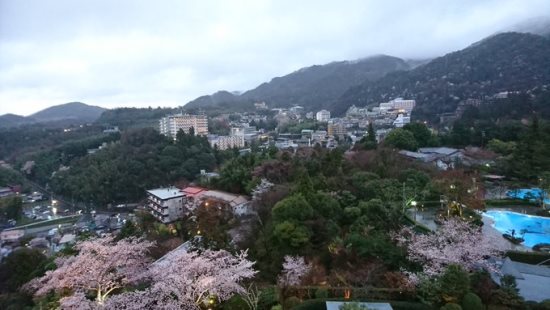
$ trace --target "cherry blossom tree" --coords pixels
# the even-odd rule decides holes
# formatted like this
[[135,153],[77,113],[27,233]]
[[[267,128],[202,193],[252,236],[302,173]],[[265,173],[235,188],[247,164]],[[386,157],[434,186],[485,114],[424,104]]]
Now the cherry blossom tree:
[[84,309],[92,307],[92,305],[84,306],[86,294],[92,293],[96,296],[95,303],[102,305],[114,291],[147,279],[148,275],[147,269],[150,263],[148,256],[149,249],[153,246],[153,243],[134,238],[123,239],[115,243],[113,236],[104,238],[87,240],[76,245],[78,254],[74,256],[57,258],[55,262],[57,266],[55,270],[46,272],[44,276],[31,281],[26,287],[31,290],[35,291],[35,295],[40,296],[44,295],[51,291],[64,293],[68,291],[73,294],[64,298],[60,301],[64,309]]
[[235,294],[245,293],[246,289],[240,284],[244,280],[253,278],[256,272],[253,268],[254,262],[248,260],[246,251],[240,252],[235,256],[224,250],[215,251],[208,250],[201,252],[181,252],[153,265],[151,272],[154,283],[151,290],[162,294],[167,297],[175,297],[177,301],[182,303],[182,306],[197,305],[207,302],[213,295],[217,300],[222,301],[229,299]]
[[312,268],[311,264],[306,263],[303,257],[297,256],[288,256],[288,255],[284,257],[283,268],[278,280],[279,284],[283,286],[294,286],[298,285],[302,283],[304,277],[310,272]]
[[208,304],[211,300],[224,301],[236,294],[245,294],[246,290],[242,285],[243,280],[253,278],[256,272],[253,268],[254,263],[246,259],[247,251],[234,255],[224,250],[217,251],[207,250],[202,252],[193,251],[189,252],[184,251],[174,252],[153,264],[150,269],[151,279],[151,286],[144,290],[124,293],[111,297],[105,308],[112,309],[200,309],[201,305]]
[[472,225],[466,221],[456,218],[450,218],[441,225],[436,232],[425,234],[418,234],[408,227],[403,228],[395,237],[399,244],[405,246],[407,249],[409,259],[422,265],[424,274],[428,276],[434,276],[439,274],[444,270],[446,266],[453,264],[461,266],[467,270],[472,270],[480,267],[494,269],[487,259],[487,257],[500,255],[503,248],[501,240],[494,240],[493,236],[489,236],[482,234],[481,228]]

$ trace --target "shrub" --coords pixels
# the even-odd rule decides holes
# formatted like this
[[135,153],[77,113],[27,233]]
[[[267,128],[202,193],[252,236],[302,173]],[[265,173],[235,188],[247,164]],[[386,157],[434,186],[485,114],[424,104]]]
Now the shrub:
[[326,300],[324,299],[310,299],[312,300],[307,300],[296,306],[291,310],[326,310]]
[[245,309],[249,308],[246,302],[241,296],[235,295],[230,299],[223,303],[222,308],[224,310],[235,310]]
[[301,304],[302,301],[297,297],[296,296],[292,296],[287,298],[286,297],[284,304],[285,305],[285,309],[291,309],[300,304]]
[[440,310],[462,310],[462,307],[459,305],[455,303],[447,303],[447,304],[441,307]]
[[467,293],[464,297],[462,301],[462,307],[463,309],[472,310],[483,310],[483,305],[481,299],[476,294],[472,293]]
[[260,293],[258,304],[258,309],[263,310],[267,310],[271,309],[271,307],[278,304],[278,295],[276,289],[273,287],[267,287],[269,288],[262,289]]
[[[506,254],[507,258],[508,257],[513,261],[525,263],[530,264],[538,264],[549,259],[550,259],[550,254],[546,253],[529,252],[515,251],[508,251]],[[550,265],[550,262],[548,262],[543,265]]]
[[460,301],[463,297],[469,290],[470,286],[470,282],[469,275],[461,266],[455,265],[449,265],[439,279],[441,287],[441,293],[445,301],[452,302],[456,302]]
[[392,301],[390,303],[393,309],[394,310],[431,310],[435,309],[432,306],[425,304],[417,302],[399,301]]
[[328,298],[328,290],[325,288],[317,288],[315,292],[315,298],[319,299],[324,298]]
[[282,305],[278,304],[273,306],[272,305],[271,310],[283,310],[283,309]]

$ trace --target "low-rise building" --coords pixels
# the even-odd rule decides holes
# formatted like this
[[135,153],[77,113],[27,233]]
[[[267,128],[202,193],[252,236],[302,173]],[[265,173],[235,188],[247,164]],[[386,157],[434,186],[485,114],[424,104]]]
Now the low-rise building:
[[182,189],[182,191],[185,197],[185,201],[184,204],[187,210],[193,210],[196,208],[200,195],[204,192],[208,190],[200,187],[187,187]]
[[166,188],[160,188],[151,190],[147,190],[147,199],[148,207],[151,213],[156,219],[165,224],[173,222],[181,218],[184,213],[185,193],[174,187],[170,187]]
[[421,148],[416,152],[404,151],[400,151],[399,154],[410,159],[421,161],[427,163],[433,163],[438,169],[442,170],[446,170],[455,168],[456,163],[462,160],[464,154],[463,150],[445,147],[427,147],[425,148]]
[[317,142],[321,142],[326,140],[327,138],[327,131],[321,130],[316,130],[318,131],[314,131],[311,135],[311,140]]
[[243,196],[220,191],[212,190],[207,190],[202,192],[196,196],[196,202],[200,203],[220,202],[227,205],[231,208],[232,213],[237,216],[245,215],[250,213],[249,202],[247,198]]
[[13,242],[17,241],[25,235],[25,230],[23,229],[6,229],[1,232],[0,233],[0,241],[5,242]]
[[210,145],[214,148],[216,147],[220,150],[225,150],[233,148],[241,148],[245,147],[245,140],[244,136],[239,135],[236,135],[232,136],[209,136],[209,141]]
[[1,187],[0,190],[0,198],[5,197],[7,197],[15,194],[12,190],[11,188],[7,187]]

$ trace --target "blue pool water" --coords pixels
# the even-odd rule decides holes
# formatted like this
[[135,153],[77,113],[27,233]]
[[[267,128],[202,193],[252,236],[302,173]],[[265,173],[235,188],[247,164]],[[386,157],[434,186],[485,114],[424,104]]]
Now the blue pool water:
[[550,204],[550,198],[545,198],[549,196],[546,192],[539,188],[527,188],[523,189],[519,189],[509,190],[505,193],[507,197],[525,200],[535,201],[542,198],[543,199],[545,204]]
[[494,220],[492,226],[501,233],[506,233],[511,234],[512,229],[515,230],[515,236],[522,237],[522,230],[526,231],[523,237],[525,241],[522,244],[526,246],[531,247],[539,243],[550,243],[550,218],[529,215],[508,211],[491,210],[484,213],[484,215]]

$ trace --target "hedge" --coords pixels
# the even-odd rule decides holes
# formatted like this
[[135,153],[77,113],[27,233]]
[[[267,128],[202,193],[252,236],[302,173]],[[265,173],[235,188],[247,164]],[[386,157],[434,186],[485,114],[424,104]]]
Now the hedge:
[[[513,251],[508,251],[507,253],[506,251],[506,256],[510,258],[511,260],[523,263],[532,264],[537,264],[550,259],[550,253],[533,252]],[[550,265],[550,260],[543,264],[546,265]]]
[[[372,301],[375,302],[389,302],[394,310],[433,310],[436,309],[428,305],[417,302],[397,301]],[[294,310],[326,310],[326,301],[348,301],[350,300],[338,299],[312,299],[303,302],[299,305],[291,309]]]
[[515,199],[486,199],[485,202],[486,206],[497,207],[501,207],[520,206],[538,206],[538,203],[531,201],[527,200]]
[[297,286],[287,288],[285,292],[285,296],[296,296],[302,299],[318,299],[316,296],[318,289],[327,289],[327,298],[344,298],[345,294],[350,294],[351,298],[356,299],[379,300],[396,300],[407,301],[414,300],[415,296],[414,291],[409,291],[401,289],[389,288],[363,287],[335,287],[313,286]]

